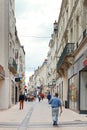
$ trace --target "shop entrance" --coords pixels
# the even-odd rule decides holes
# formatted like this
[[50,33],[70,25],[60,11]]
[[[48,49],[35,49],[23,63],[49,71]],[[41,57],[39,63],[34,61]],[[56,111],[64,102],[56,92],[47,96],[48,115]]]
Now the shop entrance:
[[80,112],[83,113],[87,113],[87,70],[83,70],[85,71],[81,71],[80,74]]
[[77,76],[78,75],[75,75],[69,79],[69,96],[68,94],[69,102],[69,108],[73,110],[78,111],[78,88],[77,81],[78,83]]

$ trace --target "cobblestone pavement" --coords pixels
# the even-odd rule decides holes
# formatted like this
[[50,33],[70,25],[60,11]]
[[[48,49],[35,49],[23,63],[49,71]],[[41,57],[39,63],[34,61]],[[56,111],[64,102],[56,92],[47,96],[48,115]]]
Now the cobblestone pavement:
[[47,101],[48,100],[43,100],[45,101],[37,102],[38,101],[32,102],[25,102],[25,105],[23,110],[19,110],[19,104],[17,104],[11,108],[7,110],[0,111],[0,130],[45,130],[55,130],[71,130],[69,129],[78,130],[87,130],[87,115],[82,115],[68,109],[63,108],[63,112],[59,118],[59,125],[55,127],[52,125],[51,108]]

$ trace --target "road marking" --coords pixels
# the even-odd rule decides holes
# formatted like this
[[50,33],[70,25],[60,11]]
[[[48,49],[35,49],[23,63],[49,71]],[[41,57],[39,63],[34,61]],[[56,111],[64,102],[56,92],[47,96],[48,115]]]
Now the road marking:
[[34,109],[35,102],[31,107],[29,111],[22,122],[17,130],[27,130],[30,118]]

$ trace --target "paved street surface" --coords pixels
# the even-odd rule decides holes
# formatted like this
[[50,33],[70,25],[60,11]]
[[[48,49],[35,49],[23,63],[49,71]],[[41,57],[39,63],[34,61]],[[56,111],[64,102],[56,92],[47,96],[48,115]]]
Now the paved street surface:
[[0,130],[45,130],[43,129],[48,130],[72,130],[70,129],[77,130],[87,130],[87,115],[82,115],[72,111],[68,109],[63,108],[63,112],[59,117],[59,125],[55,127],[55,126],[52,125],[51,108],[46,99],[40,102],[34,101],[36,102],[25,102],[25,105],[23,110],[19,110],[19,103],[11,108],[7,110],[0,110]]

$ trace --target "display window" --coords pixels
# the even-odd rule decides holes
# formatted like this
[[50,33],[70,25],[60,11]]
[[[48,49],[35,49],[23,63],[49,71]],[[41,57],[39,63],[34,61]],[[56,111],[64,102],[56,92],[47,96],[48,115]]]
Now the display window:
[[73,77],[69,79],[69,108],[76,110],[78,110],[78,92],[77,79],[77,75],[74,75]]

